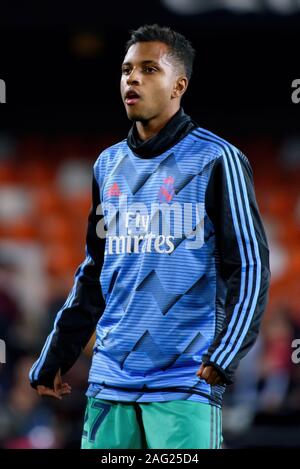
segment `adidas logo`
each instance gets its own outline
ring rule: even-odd
[[[116,182],[109,188],[108,192],[108,196],[120,196],[121,194],[120,188],[119,187],[117,183]]]

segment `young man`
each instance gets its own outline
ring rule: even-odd
[[[96,327],[96,339],[89,379],[88,398],[82,442],[82,448],[220,448],[222,439],[221,428],[221,412],[222,398],[226,385],[232,383],[239,360],[247,353],[255,341],[266,302],[270,275],[267,242],[255,198],[251,168],[245,156],[230,143],[197,125],[183,110],[180,103],[191,76],[194,53],[192,46],[182,35],[165,27],[146,25],[133,32],[122,64],[121,93],[128,117],[133,123],[127,139],[103,151],[94,166],[93,203],[88,222],[86,259],[76,272],[74,286],[66,302],[57,315],[54,326],[37,361],[30,371],[30,381],[40,394],[60,398],[71,391],[71,387],[60,378],[74,363]]]

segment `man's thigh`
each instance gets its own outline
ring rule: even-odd
[[[199,402],[182,400],[176,400],[172,401],[145,403],[138,404],[142,410],[142,417],[145,433],[148,448],[177,449],[216,449],[221,448],[222,442],[222,432],[221,411],[218,407]]]
[[[87,403],[84,421],[84,426],[83,430],[81,448],[84,449],[108,449],[119,448],[123,449],[130,448],[142,448],[140,428],[137,419],[135,408],[133,402],[128,404],[89,397]]]

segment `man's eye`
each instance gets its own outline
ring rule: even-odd
[[[128,68],[123,68],[122,71],[122,73],[126,75],[130,73],[130,69]]]
[[[145,67],[145,71],[148,73],[151,73],[157,70],[155,67]]]

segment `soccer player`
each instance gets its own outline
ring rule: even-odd
[[[233,382],[238,363],[255,342],[266,303],[270,276],[268,245],[255,198],[252,173],[248,160],[240,150],[220,137],[202,128],[183,111],[180,100],[186,91],[192,72],[194,49],[185,37],[167,27],[146,24],[133,32],[127,46],[121,72],[121,96],[132,126],[126,139],[104,150],[94,165],[92,196],[93,203],[88,222],[85,259],[76,272],[73,289],[57,316],[40,356],[30,371],[30,382],[39,393],[60,399],[71,391],[69,384],[62,382],[61,376],[70,369],[96,329],[96,338],[90,372],[81,448],[220,448],[222,443],[221,418],[222,396],[227,385]]]

